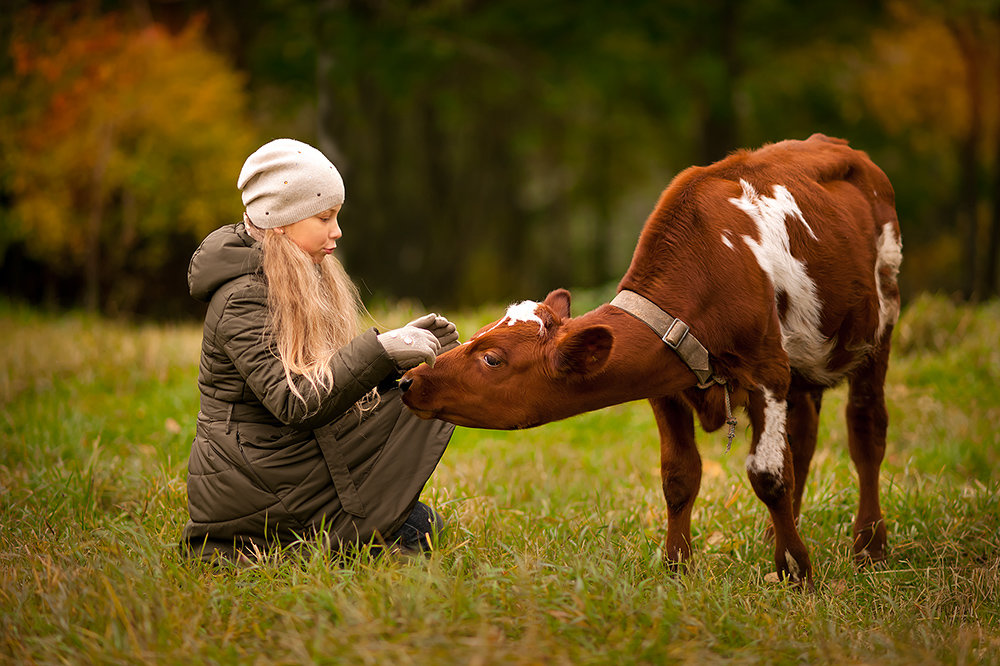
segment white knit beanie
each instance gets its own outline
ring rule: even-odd
[[[255,227],[266,229],[288,225],[343,204],[345,197],[344,183],[338,171],[322,152],[307,144],[293,139],[282,138],[274,140],[262,146],[249,156],[243,166],[237,183],[247,215]]]

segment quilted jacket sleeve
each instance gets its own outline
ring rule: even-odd
[[[267,307],[265,290],[249,288],[235,291],[229,295],[215,331],[215,342],[231,360],[250,390],[281,423],[306,428],[314,428],[329,422],[349,409],[361,398],[394,370],[394,364],[377,340],[375,328],[365,331],[338,352],[332,359],[334,382],[332,390],[318,392],[301,375],[292,377],[304,401],[291,392],[281,362],[270,348],[265,327]]]

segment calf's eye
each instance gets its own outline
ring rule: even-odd
[[[487,352],[483,357],[483,361],[487,366],[495,368],[502,365],[503,361],[500,357],[493,353]]]

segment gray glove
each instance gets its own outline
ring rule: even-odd
[[[399,370],[405,371],[425,362],[433,367],[437,353],[441,350],[437,337],[431,331],[410,325],[401,328],[392,330],[377,336],[379,342],[393,361]]]
[[[434,334],[440,345],[439,354],[449,350],[460,345],[459,338],[459,334],[455,325],[444,317],[434,313],[430,313],[410,322],[407,326],[411,326],[427,330]]]

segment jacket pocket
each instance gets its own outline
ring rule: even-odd
[[[193,522],[216,525],[225,524],[236,529],[237,524],[242,531],[254,531],[257,527],[258,517],[275,505],[278,500],[261,482],[240,443],[234,428],[227,431],[225,422],[199,420],[198,431],[189,462],[189,471],[187,482],[189,511]]]
[[[367,514],[341,448],[335,429],[331,426],[323,426],[314,431],[315,438],[325,461],[343,510],[357,518],[365,518]]]
[[[246,447],[247,445],[237,430],[235,434],[235,439],[242,461],[244,469],[247,475],[251,477],[258,487],[266,491],[271,494],[276,495],[270,486],[263,479],[258,473],[254,465],[247,454]],[[259,447],[252,447],[261,450],[266,450]]]
[[[196,432],[189,459],[188,468],[190,474],[202,476],[209,476],[242,468],[243,464],[239,457],[237,444],[234,435],[225,433],[224,424],[199,417],[196,426]]]
[[[272,508],[269,512],[268,527],[285,532],[289,530],[303,530],[305,526],[300,517],[295,515],[286,505],[283,497],[276,491],[274,483],[270,482],[259,470],[259,465],[262,458],[278,453],[273,449],[250,446],[245,438],[241,436],[237,427],[235,434],[236,443],[241,457],[243,473],[248,477],[252,484],[272,498]]]

